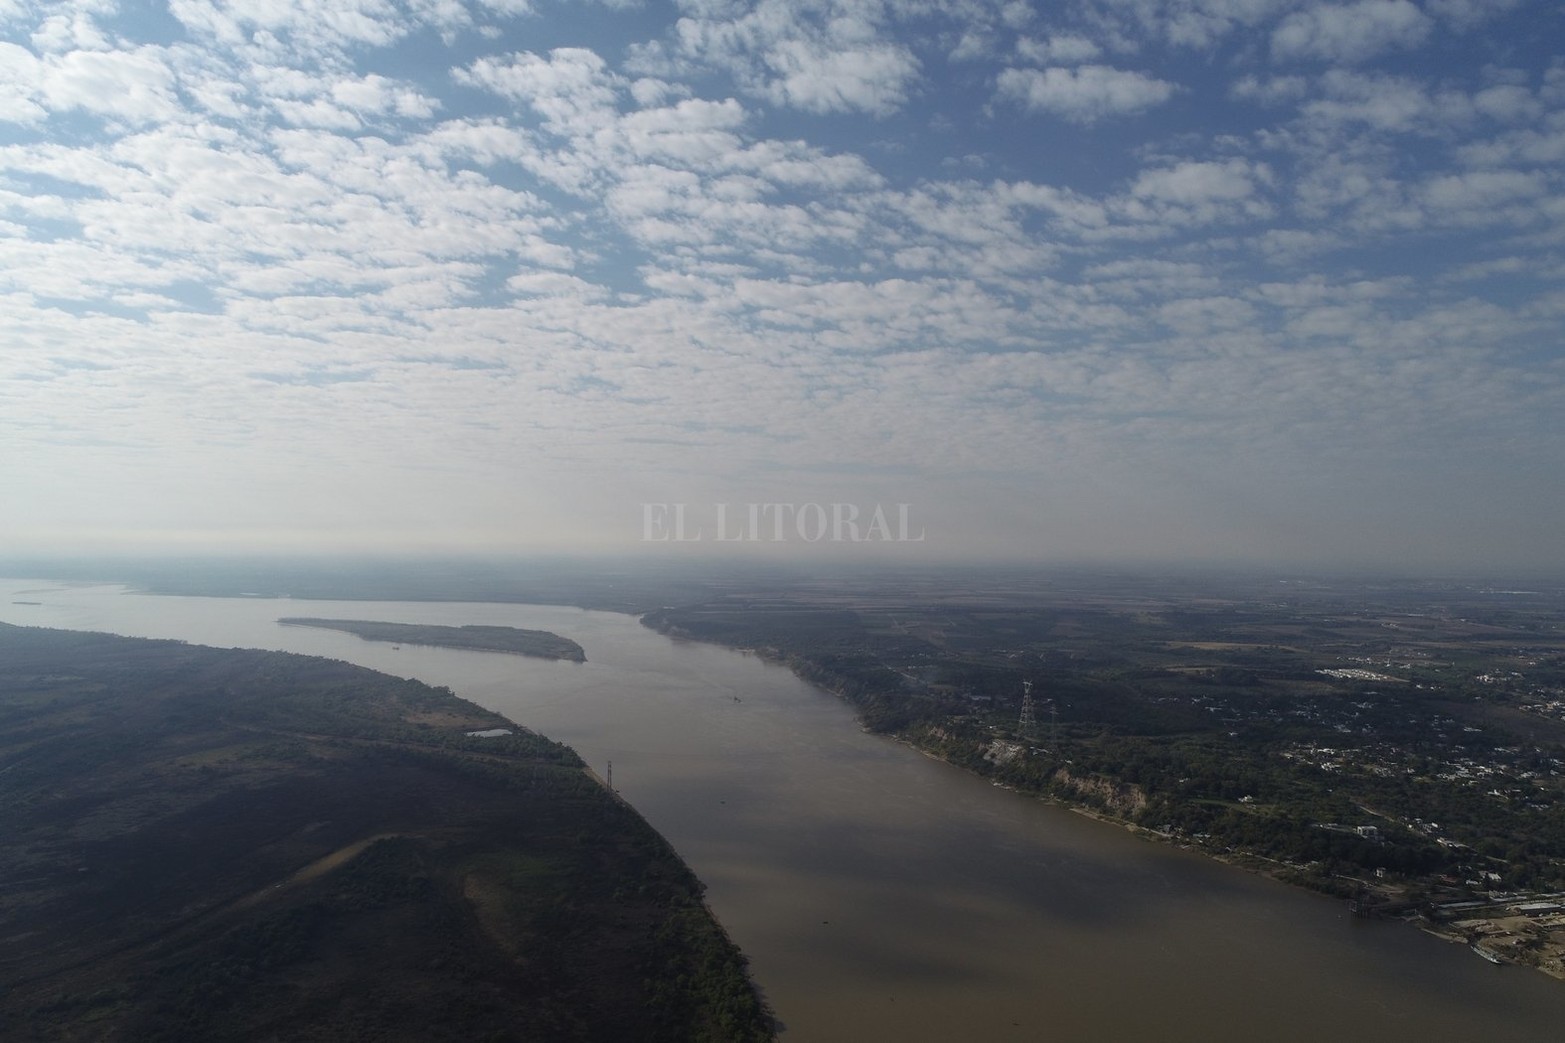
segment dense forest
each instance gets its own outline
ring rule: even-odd
[[[656,832],[588,775],[573,752],[442,690],[324,659],[0,625],[0,909],[7,941],[0,953],[0,1036],[8,1040],[761,1040],[773,1029],[737,951],[702,903],[700,884]]]

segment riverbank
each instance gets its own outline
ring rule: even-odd
[[[1543,923],[1517,910],[1544,896],[1518,895],[1498,905],[1506,915],[1472,916],[1445,924],[1433,922],[1425,912],[1381,917],[1408,924],[1435,938],[1470,948],[1490,963],[1531,968],[1559,981],[1565,981],[1565,914]],[[1331,898],[1342,898],[1338,891],[1317,886],[1301,867],[1290,866],[1248,851],[1214,851],[1198,843],[1146,827],[1094,807],[991,780],[992,785],[1127,832],[1143,840],[1165,844],[1280,883]],[[1377,896],[1381,901],[1403,903],[1406,895],[1379,883],[1354,879],[1347,882],[1364,894]],[[939,750],[926,747],[904,736],[893,736],[895,741],[929,758],[962,770],[970,770],[948,758]],[[1344,899],[1352,915],[1354,901]]]
[[[1565,1015],[1565,991],[1543,976],[1473,970],[1476,957],[1413,932],[1379,926],[1358,930],[1308,896],[1021,798],[860,730],[849,704],[760,659],[704,642],[671,642],[628,616],[540,606],[389,604],[353,611],[350,603],[322,605],[312,615],[543,629],[573,637],[593,659],[583,666],[434,649],[398,651],[347,634],[276,626],[276,617],[300,614],[283,602],[168,598],[98,589],[51,593],[44,610],[11,608],[2,620],[325,656],[420,679],[570,745],[601,773],[612,759],[615,784],[707,885],[709,902],[745,953],[792,1039],[839,1043],[868,1039],[937,1043],[955,1039],[1154,1039],[1208,1043],[1296,1043],[1370,1035],[1394,1043],[1483,1038],[1505,1043],[1547,1040]],[[511,739],[473,739],[476,749]]]
[[[897,718],[879,701],[867,707],[861,692],[829,674],[807,658],[764,645],[738,647],[692,634],[676,626],[657,626],[642,618],[642,623],[672,638],[720,645],[786,667],[799,679],[852,705],[861,727],[1000,787],[1152,841],[1195,853],[1210,860],[1316,894],[1339,899],[1355,914],[1399,920],[1448,941],[1472,947],[1490,961],[1533,968],[1556,980],[1565,980],[1565,908],[1557,921],[1541,921],[1522,912],[1540,896],[1521,893],[1496,906],[1494,916],[1471,913],[1459,919],[1441,910],[1463,904],[1450,888],[1438,897],[1424,881],[1405,881],[1389,885],[1385,880],[1325,875],[1322,866],[1285,862],[1243,849],[1216,850],[1196,837],[1150,828],[1103,805],[1117,800],[1138,810],[1146,805],[1144,794],[1111,778],[1067,779],[1076,789],[1098,801],[1076,800],[997,779],[994,772],[1011,758],[992,756],[992,746],[1007,746],[1012,757],[1034,753],[1021,743],[977,742],[960,757],[951,755],[950,737],[939,729],[884,726]],[[1443,917],[1447,927],[1436,926],[1433,917]],[[1393,914],[1377,912],[1377,907],[1395,910]]]

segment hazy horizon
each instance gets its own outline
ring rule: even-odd
[[[1271,589],[1279,593],[1451,587],[1504,594],[1557,592],[1565,586],[1565,568],[1502,569],[1471,566],[1439,570],[1393,567],[1324,567],[1305,562],[1212,560],[1092,559],[1041,561],[872,557],[845,550],[836,556],[778,553],[770,557],[685,548],[685,553],[567,554],[380,554],[322,551],[312,553],[0,554],[0,576],[49,582],[121,584],[144,591],[229,596],[242,593],[350,600],[500,599],[511,602],[543,587],[556,593],[610,591],[619,580],[643,590],[684,585],[700,591],[812,589],[844,584],[864,592],[937,583],[950,593],[976,589],[1002,597],[1024,590],[1044,593],[1076,587],[1116,589],[1129,585],[1145,593],[1200,589],[1218,596]],[[482,586],[486,596],[466,597]]]
[[[1565,259],[1565,61],[1565,13],[1543,0],[1205,0],[1034,5],[1008,0],[626,0],[19,2],[0,1],[0,551],[13,556],[625,556],[680,563],[1166,565],[1508,575],[1565,571]],[[743,520],[750,505],[820,505],[823,528],[777,522],[730,543],[714,515]],[[686,504],[700,538],[673,540],[672,504]]]

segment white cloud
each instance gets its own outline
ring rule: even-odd
[[[485,8],[507,16],[516,16],[527,15],[535,13],[535,8],[531,0],[479,0],[480,4]]]
[[[423,19],[466,18],[465,9],[446,4],[416,3],[417,13],[410,16],[390,0],[168,0],[169,12],[191,32],[230,45],[252,44],[279,55],[333,50],[352,45],[383,46],[405,36]]]
[[[1157,312],[1159,321],[1188,336],[1207,337],[1222,331],[1251,330],[1256,326],[1258,310],[1248,301],[1226,296],[1173,299],[1159,306]]]
[[[1309,83],[1303,76],[1276,76],[1262,79],[1253,75],[1245,75],[1234,81],[1230,88],[1229,94],[1236,99],[1272,105],[1300,100],[1309,92]]]
[[[861,112],[884,116],[906,104],[922,67],[911,49],[886,31],[886,5],[853,3],[842,0],[759,0],[747,9],[725,4],[688,4],[669,45],[644,45],[633,50],[643,71],[719,68],[728,71],[744,90],[778,104],[816,113]]]
[[[578,277],[559,272],[529,272],[513,276],[506,281],[507,288],[513,292],[521,295],[567,297],[577,300],[595,300],[606,296],[602,288]]]
[[[40,92],[43,75],[42,63],[27,49],[5,41],[0,41],[0,121],[21,124],[33,124],[47,117],[47,112],[34,97]]]
[[[393,113],[406,117],[426,118],[439,109],[439,103],[414,89],[382,76],[371,74],[362,77],[340,79],[330,85],[330,95],[337,104],[360,113],[379,114]]]
[[[1514,204],[1540,199],[1549,192],[1549,180],[1538,172],[1502,171],[1480,171],[1432,178],[1422,186],[1422,199],[1432,208],[1446,212],[1466,211],[1473,218],[1486,222],[1497,219],[1496,211]]]
[[[1221,41],[1247,29],[1253,29],[1275,17],[1277,13],[1297,4],[1297,0],[1089,0],[1085,5],[1088,20],[1101,40],[1118,52],[1133,52],[1148,38],[1180,47],[1210,49]]]
[[[860,111],[884,116],[903,106],[920,64],[906,48],[885,43],[856,48],[832,46],[816,41],[790,40],[777,43],[763,60],[774,75],[766,84],[765,95],[779,103],[816,113]]]
[[[1040,65],[1080,63],[1096,58],[1102,53],[1099,46],[1081,35],[1063,34],[1040,40],[1024,37],[1017,41],[1017,53],[1027,60]]]
[[[1319,4],[1288,16],[1271,34],[1272,55],[1280,59],[1315,59],[1330,62],[1360,62],[1388,50],[1413,48],[1424,42],[1432,26],[1431,20],[1410,0],[1361,0],[1347,5]]]
[[[1530,164],[1557,165],[1565,161],[1565,113],[1555,113],[1535,127],[1513,129],[1495,138],[1470,141],[1458,148],[1458,156],[1465,165],[1482,167],[1493,167],[1511,164]]]
[[[1137,197],[1184,205],[1193,205],[1207,202],[1241,200],[1254,194],[1256,172],[1246,160],[1231,160],[1226,162],[1189,162],[1143,172],[1132,187],[1131,194]]]
[[[1164,31],[1172,44],[1208,48],[1240,28],[1252,28],[1272,17],[1279,9],[1288,6],[1290,0],[1188,0],[1188,2],[1168,4]]]
[[[1423,83],[1409,78],[1358,73],[1345,70],[1330,70],[1320,78],[1320,98],[1304,102],[1300,111],[1309,122],[1321,127],[1336,128],[1359,124],[1381,131],[1438,135],[1469,121],[1473,112],[1472,101],[1464,94],[1454,91],[1431,92]]]
[[[129,51],[74,50],[41,58],[14,44],[0,42],[0,98],[10,97],[12,103],[0,111],[11,110],[11,122],[36,122],[44,112],[82,111],[97,116],[143,124],[172,117],[178,110],[173,93],[174,77],[160,50],[149,46]]]
[[[278,99],[274,104],[274,108],[288,122],[296,126],[315,127],[348,131],[358,130],[362,125],[358,117],[351,112],[318,98],[305,102],[288,99]]]
[[[615,118],[618,91],[624,82],[609,72],[603,58],[584,48],[560,48],[551,52],[547,58],[525,52],[512,55],[507,59],[481,58],[468,68],[455,73],[458,82],[485,87],[507,97],[527,104],[542,115],[550,128],[560,133],[581,133],[604,126]]]
[[[1008,69],[999,74],[997,96],[1003,100],[1015,102],[1031,112],[1048,112],[1073,122],[1089,124],[1106,117],[1135,114],[1166,102],[1177,90],[1174,85],[1142,74],[1101,65],[1086,65],[1074,68]]]
[[[1475,29],[1488,19],[1514,9],[1522,4],[1525,0],[1424,0],[1424,7],[1436,16],[1449,21],[1457,30],[1466,31]]]
[[[1473,107],[1484,115],[1497,120],[1509,122],[1538,119],[1544,112],[1542,103],[1532,92],[1521,86],[1501,84],[1481,90],[1472,98]]]
[[[670,106],[646,109],[626,115],[617,123],[617,130],[630,152],[639,157],[674,160],[688,166],[704,166],[735,151],[741,141],[735,133],[747,119],[743,107],[731,99],[720,102],[687,99]]]
[[[951,62],[970,62],[992,57],[995,53],[997,38],[992,32],[978,29],[968,29],[961,36],[947,56]]]
[[[48,17],[31,36],[31,44],[41,52],[64,52],[75,49],[96,50],[109,50],[111,45],[88,11],[78,10],[68,14],[62,13]]]

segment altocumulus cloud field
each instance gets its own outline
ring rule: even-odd
[[[1557,3],[1522,0],[1092,0],[1055,4],[971,0],[606,2],[391,0],[0,1],[0,544],[12,549],[279,548],[637,550],[645,502],[913,504],[923,557],[1240,559],[1418,566],[1561,564],[1565,166],[1565,26]]]

